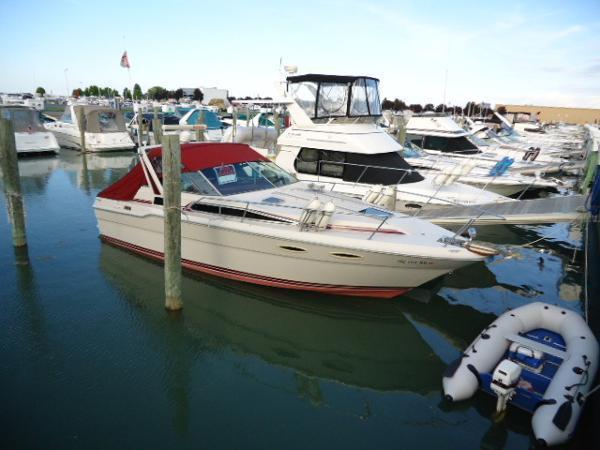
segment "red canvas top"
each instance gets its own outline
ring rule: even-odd
[[[259,154],[246,144],[226,143],[189,143],[181,145],[182,172],[191,172],[227,164],[232,164],[249,161],[269,161],[266,157]],[[98,194],[98,196],[115,200],[132,200],[141,186],[147,185],[142,166],[138,163],[128,174]],[[162,147],[157,147],[147,153],[151,163],[162,157]]]

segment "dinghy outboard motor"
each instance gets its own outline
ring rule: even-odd
[[[496,412],[501,413],[506,409],[507,403],[513,397],[521,375],[522,369],[518,364],[507,359],[500,362],[493,372],[492,381],[490,387],[497,396]]]

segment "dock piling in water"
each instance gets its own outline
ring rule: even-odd
[[[181,182],[181,155],[179,135],[165,135],[162,139],[163,188],[164,194],[164,263],[165,285],[165,309],[172,311],[183,309],[181,290]]]
[[[158,108],[154,106],[153,112],[152,127],[154,140],[154,144],[157,145],[161,143],[162,137],[162,125],[161,121],[158,116]]]
[[[81,152],[86,152],[85,131],[85,114],[83,106],[76,107],[75,105],[74,110],[77,121],[78,128],[80,133],[80,140]]]
[[[0,118],[0,165],[2,169],[4,186],[7,202],[8,212],[12,228],[13,245],[16,247],[23,247],[27,245],[26,232],[23,201],[21,191],[17,154],[14,131],[12,124],[8,119]]]
[[[204,136],[204,127],[199,127],[196,131],[197,134],[196,139],[199,142],[205,141]],[[197,123],[199,125],[205,125],[206,120],[205,117],[205,112],[202,108],[199,113],[199,115]]]

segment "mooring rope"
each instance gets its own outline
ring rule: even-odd
[[[586,231],[584,241],[584,316],[587,324],[588,320],[588,256],[589,234],[590,216],[588,213],[586,223]]]

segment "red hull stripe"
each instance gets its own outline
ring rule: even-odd
[[[413,288],[385,288],[331,285],[302,282],[268,277],[200,263],[188,260],[182,259],[182,266],[187,269],[228,279],[256,284],[265,286],[289,289],[312,291],[338,295],[370,297],[377,298],[394,298],[407,292]],[[163,253],[145,248],[113,238],[103,235],[100,236],[102,241],[140,254],[156,260],[163,261],[164,257]]]

